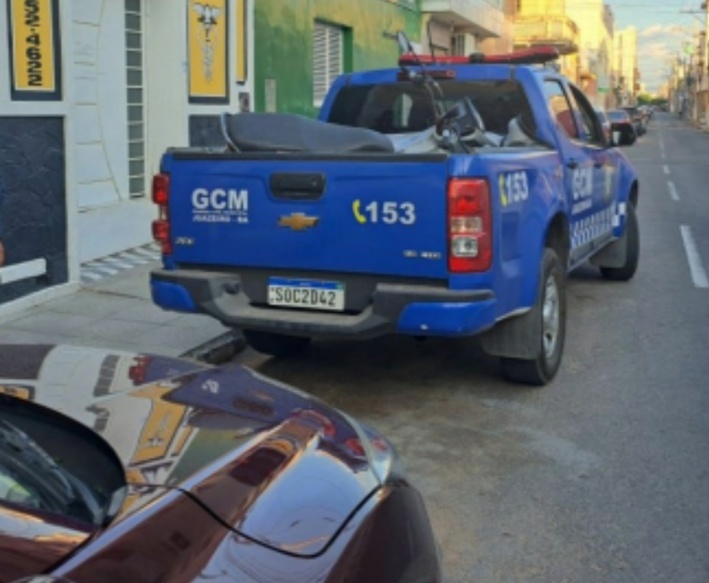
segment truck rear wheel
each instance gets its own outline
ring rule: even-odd
[[[640,250],[639,224],[634,206],[628,202],[626,220],[626,230],[623,236],[626,237],[626,255],[624,264],[619,267],[600,267],[601,273],[605,279],[615,281],[628,281],[633,277],[638,267]]]
[[[532,359],[501,358],[502,373],[505,378],[515,382],[539,386],[547,384],[556,374],[560,366],[564,347],[566,319],[566,299],[565,274],[559,257],[553,249],[546,248],[543,256],[540,281],[536,304],[533,308],[541,319],[541,334],[536,340],[536,357]]]
[[[308,337],[298,337],[269,332],[250,330],[243,330],[244,337],[250,346],[256,351],[274,356],[281,357],[299,353],[306,349],[311,339]]]

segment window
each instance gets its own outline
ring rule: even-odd
[[[454,56],[466,56],[478,52],[477,40],[475,36],[469,33],[460,33],[452,35],[451,39],[451,49],[450,54]]]
[[[323,103],[326,94],[331,84],[343,71],[344,58],[343,53],[344,32],[343,28],[315,21],[313,32],[313,93],[314,105],[318,107]]]
[[[348,85],[338,92],[328,116],[328,122],[342,125],[372,129],[386,134],[409,133],[425,130],[435,122],[436,107],[427,89],[418,83],[408,81],[387,84],[367,85]],[[521,114],[532,133],[536,132],[534,118],[523,90],[517,81],[461,81],[440,83],[441,95],[437,98],[438,106],[448,109],[460,99],[469,98],[478,110],[488,131],[502,135],[507,134],[511,120]]]
[[[466,39],[464,34],[457,34],[453,35],[451,45],[451,54],[454,56],[467,56],[466,51]]]
[[[143,55],[142,12],[141,0],[125,0],[126,75],[127,97],[129,188],[129,196],[134,197],[145,197],[145,133]]]
[[[577,87],[570,85],[572,96],[580,113],[580,119],[584,129],[585,139],[590,143],[597,145],[603,145],[604,141],[603,132],[597,115],[583,93]]]
[[[560,83],[554,80],[546,80],[544,84],[546,94],[549,108],[552,115],[562,129],[570,138],[579,139],[579,132],[572,107]]]

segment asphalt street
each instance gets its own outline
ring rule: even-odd
[[[447,583],[631,583],[706,583],[709,579],[709,322],[709,136],[668,114],[656,114],[648,133],[624,151],[635,164],[640,176],[641,261],[637,276],[627,284],[603,281],[595,268],[584,267],[570,277],[567,343],[562,369],[553,384],[541,389],[522,388],[500,380],[497,361],[482,354],[474,340],[434,340],[423,343],[407,338],[385,338],[363,343],[315,343],[306,354],[293,359],[270,359],[247,349],[237,359],[265,373],[300,387],[361,418],[390,437],[402,455],[413,483],[423,492],[443,553]]]

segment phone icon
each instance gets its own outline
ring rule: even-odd
[[[353,213],[358,223],[363,224],[367,222],[366,218],[360,211],[360,200],[358,199],[353,202],[352,207]]]

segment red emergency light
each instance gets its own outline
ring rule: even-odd
[[[399,66],[414,66],[420,63],[424,65],[456,65],[479,64],[510,64],[515,65],[542,64],[559,59],[559,51],[553,46],[541,46],[528,49],[499,54],[487,55],[480,53],[474,53],[468,56],[444,56],[418,55],[409,52],[401,55],[399,62]]]

